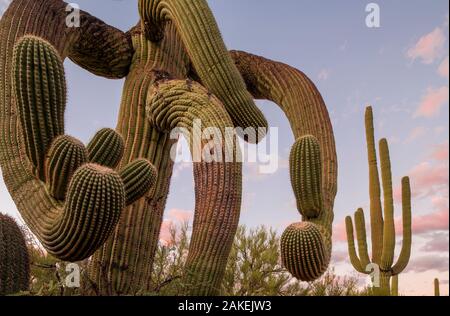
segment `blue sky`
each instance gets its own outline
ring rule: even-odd
[[[409,269],[400,279],[400,291],[406,294],[432,295],[432,279],[439,276],[443,282],[443,293],[448,293],[448,175],[448,138],[448,2],[444,0],[375,1],[381,8],[381,28],[371,29],[365,26],[367,1],[357,0],[340,1],[286,0],[209,0],[210,5],[216,17],[228,48],[243,50],[287,63],[305,72],[317,85],[327,104],[334,127],[339,161],[339,190],[335,205],[335,269],[343,275],[352,271],[346,261],[346,245],[341,238],[343,218],[361,206],[368,210],[368,177],[363,119],[365,106],[370,103],[374,108],[377,138],[386,137],[390,140],[394,180],[396,187],[403,175],[410,175],[414,192],[413,215],[417,219],[413,253]],[[283,113],[271,102],[257,102],[272,126],[279,128],[279,141],[281,168],[274,175],[259,175],[255,164],[246,164],[244,175],[244,193],[241,223],[251,226],[265,225],[274,227],[281,233],[288,224],[299,220],[285,162],[294,139]],[[65,65],[69,84],[69,102],[66,114],[67,132],[87,142],[100,127],[115,127],[123,80],[113,81],[95,77],[67,61]],[[137,1],[105,0],[76,0],[82,9],[123,30],[127,30],[138,21]],[[177,214],[190,212],[195,207],[190,164],[178,164],[176,170],[168,203],[166,221],[176,220]],[[9,213],[18,214],[0,179],[0,209]],[[396,215],[400,215],[401,207],[397,204]]]

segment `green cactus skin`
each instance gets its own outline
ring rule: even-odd
[[[409,177],[402,178],[402,203],[403,225],[403,243],[401,251],[396,263],[394,265],[395,239],[394,209],[391,168],[387,139],[380,140],[380,163],[384,200],[384,215],[381,215],[381,207],[380,190],[374,138],[373,117],[372,107],[367,107],[365,117],[365,122],[368,151],[371,210],[372,244],[377,244],[380,249],[375,249],[371,261],[368,253],[366,235],[366,229],[363,209],[359,209],[355,214],[355,220],[358,245],[358,255],[355,248],[352,217],[345,217],[349,254],[352,265],[358,272],[367,274],[372,271],[366,271],[366,267],[371,263],[380,266],[380,287],[374,289],[376,295],[398,295],[398,288],[391,288],[391,278],[399,275],[406,267],[410,259],[412,238],[411,221],[411,191]],[[393,284],[399,280],[393,279]],[[382,236],[377,235],[381,232]]]
[[[66,85],[63,65],[58,53],[50,43],[31,35],[22,37],[17,43],[14,52],[14,78],[13,82],[15,97],[23,130],[26,152],[28,157],[36,168],[36,174],[40,179],[44,180],[45,155],[52,142],[53,138],[64,133],[64,113],[66,101]]]
[[[109,128],[105,128],[98,131],[93,138],[89,143],[87,147],[89,160],[90,162],[105,166],[113,169],[117,167],[121,160],[123,156],[124,152],[124,141],[121,135],[114,130]]]
[[[67,135],[62,135],[55,138],[49,150],[47,155],[45,171],[47,187],[49,192],[55,199],[63,201],[65,198],[66,191],[72,177],[77,169],[88,161],[88,154],[84,144],[75,138]]]
[[[434,296],[440,296],[440,284],[439,279],[435,278],[437,279],[434,279]]]
[[[144,159],[137,159],[128,165],[123,169],[119,173],[121,177],[125,187],[126,201],[126,205],[130,205],[137,201],[145,195],[155,184],[157,180],[157,170],[148,160]]]
[[[235,126],[241,127],[245,130],[249,127],[253,127],[255,131],[259,131],[258,135],[250,134],[246,141],[257,142],[266,135],[258,127],[267,127],[267,122],[261,111],[257,108],[251,95],[247,90],[244,82],[226,49],[217,24],[213,15],[206,1],[197,1],[175,0],[166,1],[162,0],[139,0],[139,10],[148,38],[153,41],[158,41],[163,34],[162,30],[168,21],[173,21],[187,50],[193,66],[202,84],[221,100],[232,119]],[[195,15],[195,19],[190,18]]]
[[[66,207],[71,215],[77,219],[78,226],[71,228],[77,230],[69,234],[61,235],[61,239],[66,238],[61,246],[56,244],[59,240],[55,241],[55,246],[49,248],[54,252],[63,252],[74,261],[78,261],[86,258],[87,254],[92,253],[104,243],[114,227],[111,223],[117,222],[120,216],[122,210],[125,206],[125,194],[123,182],[119,175],[114,171],[106,167],[94,164],[85,164],[76,171],[71,180],[66,197]],[[94,229],[99,231],[95,239],[88,238]],[[72,219],[63,219],[61,229],[67,230],[67,226],[64,222]]]
[[[325,248],[326,262],[330,262],[332,247],[332,224],[334,217],[333,209],[337,188],[337,161],[335,143],[331,122],[323,99],[313,82],[302,72],[285,64],[269,60],[259,56],[240,51],[232,51],[231,55],[243,77],[249,91],[257,99],[267,99],[277,104],[284,112],[290,123],[295,139],[300,139],[306,135],[310,135],[316,138],[320,148],[321,164],[321,181],[322,207],[320,213],[314,218],[303,217],[304,221],[314,223],[321,233]],[[292,158],[290,164],[291,175],[300,174],[299,168],[301,164]],[[296,185],[294,181],[292,184],[295,189]]]
[[[281,253],[282,263],[293,276],[302,281],[313,281],[320,277],[326,270],[328,266],[328,261],[325,247],[321,231],[315,224],[308,222],[303,222],[290,225],[284,232],[281,238]]]
[[[147,105],[147,116],[154,126],[163,131],[170,131],[177,127],[182,129],[189,144],[194,161],[194,174],[206,174],[208,177],[195,177],[195,189],[196,203],[192,237],[186,264],[186,270],[183,281],[185,293],[191,295],[217,295],[220,288],[220,284],[225,271],[226,263],[238,225],[241,199],[241,178],[233,176],[241,173],[242,164],[235,162],[226,162],[226,146],[234,141],[233,136],[226,134],[225,128],[234,126],[231,118],[218,98],[212,95],[198,83],[184,80],[169,80],[155,83],[150,92],[151,100]],[[205,147],[209,143],[204,140],[200,147],[196,147],[192,137],[196,137],[193,125],[195,120],[200,120],[204,128],[213,127],[221,129],[222,139],[212,146]],[[201,155],[207,148],[216,155],[217,161],[207,162],[208,157]],[[212,186],[208,184],[209,179],[218,179],[222,174],[224,179]],[[233,158],[240,153],[237,148],[233,148]],[[226,209],[228,214],[221,214],[221,209]],[[209,233],[216,230],[216,234]]]
[[[308,135],[300,138],[296,141],[291,150],[290,159],[290,164],[291,168],[290,172],[291,176],[291,181],[297,202],[297,207],[300,213],[306,218],[315,218],[319,216],[323,206],[322,203],[322,187],[321,183],[322,179],[321,170],[322,172],[321,161],[320,146],[317,140],[314,136]]]
[[[14,219],[9,216],[0,213],[0,296],[14,294],[28,289],[30,278],[30,267],[29,256],[24,236]]]
[[[242,52],[227,52],[216,23],[205,0],[192,1],[180,0],[140,0],[139,5],[142,20],[126,34],[81,11],[79,28],[66,28],[66,3],[60,0],[13,0],[0,21],[0,76],[7,80],[0,80],[0,161],[6,185],[24,220],[50,253],[68,261],[90,256],[103,237],[112,232],[107,240],[90,260],[89,274],[99,294],[133,294],[150,290],[150,275],[161,226],[173,168],[170,152],[176,141],[146,118],[146,108],[151,102],[151,92],[155,82],[165,78],[184,81],[191,78],[203,85],[214,99],[213,103],[223,113],[221,122],[231,122],[236,127],[263,127],[267,125],[265,118],[255,106],[252,97],[274,101],[286,113],[296,140],[305,135],[313,135],[319,141],[321,153],[323,210],[317,218],[305,220],[316,225],[322,236],[327,262],[331,254],[331,240],[334,198],[336,194],[337,165],[334,137],[326,106],[316,87],[303,73],[289,66]],[[67,199],[62,203],[48,194],[45,184],[32,174],[33,164],[27,156],[12,83],[13,55],[14,46],[26,33],[44,39],[54,47],[63,62],[67,57],[81,67],[97,75],[109,78],[126,78],[116,131],[124,138],[125,148],[123,158],[116,169],[121,170],[137,159],[144,158],[150,161],[158,171],[157,183],[145,196],[126,208],[119,214],[93,213],[87,208],[82,216],[110,216],[100,221],[105,225],[95,226],[85,223],[90,234],[81,236],[86,244],[93,245],[88,251],[81,248],[67,248],[69,241],[78,240],[79,218],[71,215]],[[220,165],[194,165],[194,176],[196,183],[196,214],[192,241],[188,269],[183,277],[188,281],[193,280],[185,294],[213,295],[217,292],[239,218],[242,174],[240,164]],[[258,133],[254,140],[249,134],[248,141],[258,141],[265,133]],[[121,217],[118,223],[112,220]],[[188,112],[194,116],[202,114]]]
[[[393,277],[392,275],[391,286],[391,296],[399,296],[399,288],[398,290],[399,282],[399,275],[394,275]]]

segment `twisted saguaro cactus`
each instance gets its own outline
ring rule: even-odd
[[[29,286],[30,274],[30,267],[29,256],[24,236],[14,219],[9,216],[0,213],[0,295],[8,295],[27,290]]]
[[[149,289],[149,279],[160,230],[173,168],[170,152],[177,139],[170,138],[170,128],[178,127],[191,132],[195,121],[200,119],[204,127],[216,127],[222,132],[228,127],[238,127],[237,132],[248,141],[258,143],[265,135],[266,120],[252,98],[271,99],[285,111],[296,139],[305,139],[307,145],[291,158],[293,186],[306,224],[296,224],[293,234],[306,242],[298,243],[285,242],[291,249],[285,253],[300,267],[299,278],[315,279],[326,267],[331,254],[331,231],[337,172],[334,138],[326,106],[315,86],[303,73],[286,65],[242,52],[228,52],[206,0],[139,0],[141,21],[126,34],[81,11],[80,28],[66,27],[66,4],[60,0],[13,0],[0,23],[0,75],[6,80],[0,80],[0,160],[6,184],[25,221],[52,254],[66,260],[77,260],[91,255],[98,248],[90,261],[89,276],[98,293],[132,294]],[[184,281],[187,294],[217,294],[239,219],[242,175],[240,163],[203,159],[194,163],[196,202],[193,234]],[[62,61],[67,57],[94,74],[109,78],[126,78],[116,131],[102,129],[87,146],[89,163],[77,168],[79,160],[69,157],[70,148],[50,147],[56,137],[65,137],[62,116],[65,104],[65,88]],[[224,146],[232,143],[229,138],[211,148],[209,142],[199,144],[209,149],[209,157],[223,157]],[[98,192],[105,188],[102,203],[89,203],[91,195],[72,191],[76,188]],[[108,203],[114,206],[111,212],[105,212],[102,206]],[[63,155],[68,155],[61,165],[57,159]],[[57,178],[57,169],[66,170]],[[41,91],[59,91],[53,95]],[[45,187],[54,187],[51,195]],[[46,177],[45,158],[49,167]],[[192,143],[193,156],[197,150]],[[95,186],[91,180],[100,179]],[[50,110],[53,116],[43,114]]]
[[[365,123],[369,165],[370,197],[370,208],[372,236],[372,259],[369,258],[367,247],[365,219],[363,209],[358,209],[355,214],[355,220],[359,257],[356,252],[354,240],[354,231],[352,219],[349,215],[346,219],[346,227],[350,260],[355,269],[359,272],[368,274],[373,272],[370,264],[378,265],[380,273],[379,277],[380,285],[374,292],[379,295],[391,295],[390,278],[396,276],[406,268],[410,258],[412,234],[411,229],[411,192],[409,178],[405,176],[402,180],[403,246],[397,262],[394,266],[395,236],[394,210],[391,167],[387,139],[380,140],[380,157],[384,207],[384,217],[381,205],[380,190],[376,152],[374,138],[373,116],[372,107],[367,107],[365,117]]]

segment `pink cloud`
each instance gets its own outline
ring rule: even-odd
[[[167,213],[167,215],[163,222],[161,226],[160,241],[166,245],[169,245],[172,239],[171,230],[181,224],[191,221],[193,217],[193,213],[194,212],[180,209],[170,209]]]
[[[449,56],[447,56],[441,63],[438,69],[438,74],[443,77],[448,79],[449,77]]]
[[[407,53],[407,57],[414,61],[414,60],[419,59],[425,64],[430,64],[434,62],[437,58],[441,57],[445,49],[445,45],[446,39],[443,31],[439,26],[431,32],[421,37],[418,41],[413,47],[409,49]]]
[[[429,118],[437,116],[440,112],[441,108],[448,102],[449,89],[447,85],[437,89],[433,88],[428,88],[426,94],[423,96],[419,106],[415,113],[414,117],[422,117]]]
[[[439,164],[433,164],[429,162],[423,162],[418,165],[411,170],[409,174],[411,180],[412,192],[413,197],[421,196],[420,197],[432,196],[439,192],[444,190],[448,191],[449,175],[448,176],[449,169],[448,162]],[[398,192],[398,189],[395,191]]]
[[[449,160],[449,144],[447,141],[446,143],[440,144],[435,146],[431,155],[431,156],[434,160],[444,162],[448,162]]]
[[[449,269],[449,257],[440,257],[432,256],[426,255],[428,256],[424,256],[416,258],[413,257],[410,262],[410,263],[404,272],[424,272],[428,271],[433,270],[441,272],[447,272]]]
[[[193,217],[193,213],[194,212],[190,211],[179,209],[173,208],[175,209],[171,209],[167,212],[168,218],[174,222],[177,222],[181,224],[187,221],[190,221]]]
[[[342,242],[347,242],[347,239],[345,222],[343,219],[342,222],[340,222],[334,225],[333,230],[333,241],[337,243]]]
[[[430,238],[420,250],[427,252],[441,252],[448,253],[449,251],[449,237],[448,232],[444,233],[437,233],[431,234]]]
[[[410,143],[418,139],[423,136],[427,133],[427,129],[424,127],[421,126],[414,128],[410,133],[408,137],[405,142],[406,143]]]
[[[413,218],[412,225],[412,229],[414,234],[422,234],[430,232],[448,230],[449,228],[449,212],[448,205],[446,210],[439,211],[429,214],[421,216],[417,216]]]

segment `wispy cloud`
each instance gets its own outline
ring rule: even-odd
[[[425,135],[427,133],[427,129],[426,128],[422,126],[417,126],[419,127],[415,127],[410,133],[405,141],[406,144],[412,143],[414,141]]]
[[[441,63],[438,68],[438,74],[443,77],[448,79],[449,77],[449,56],[447,56]]]
[[[434,233],[430,235],[428,240],[425,244],[420,250],[426,252],[439,252],[448,253],[449,251],[449,233],[447,232],[443,233],[441,232],[437,232],[439,233]]]
[[[407,268],[405,272],[424,272],[432,270],[442,272],[448,271],[449,265],[449,258],[441,256],[441,257],[432,256],[426,255],[428,256],[423,256],[416,258],[412,258],[410,263]]]
[[[440,112],[442,107],[448,103],[449,97],[449,86],[443,86],[436,89],[431,87],[427,89],[426,93],[423,96],[419,106],[415,112],[414,117],[420,117],[431,118],[437,116]]]
[[[328,69],[323,69],[319,72],[318,77],[318,79],[322,81],[324,81],[328,80],[331,74],[331,71]]]
[[[419,59],[422,63],[427,64],[433,63],[436,59],[441,58],[445,51],[445,46],[446,38],[443,30],[441,27],[437,27],[431,32],[421,37],[416,43],[416,44],[407,51],[407,57],[413,61]]]

